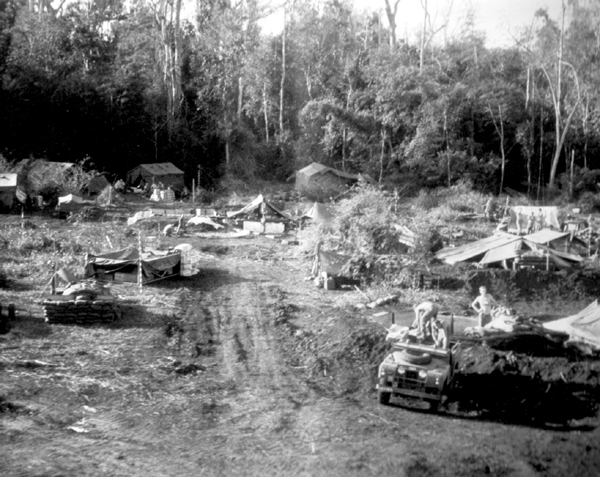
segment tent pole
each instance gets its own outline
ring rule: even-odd
[[[142,259],[142,233],[141,226],[138,230],[138,248],[139,252],[138,269],[138,283],[140,294],[142,293]]]
[[[546,271],[549,271],[550,251],[549,253],[550,248],[549,245],[549,241],[547,244],[547,248],[546,255],[547,253],[546,267]]]

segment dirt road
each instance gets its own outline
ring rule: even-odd
[[[143,316],[122,325],[91,329],[44,325],[31,319],[19,336],[0,341],[0,474],[8,476],[177,476],[294,475],[321,476],[344,475],[469,476],[598,475],[600,471],[600,435],[595,420],[575,429],[549,429],[519,424],[504,424],[472,415],[436,414],[394,406],[379,406],[374,389],[373,363],[365,362],[371,352],[370,339],[379,332],[351,309],[336,307],[339,295],[317,289],[302,280],[301,263],[273,253],[263,260],[242,246],[223,248],[219,259],[209,265],[199,277],[162,283],[160,293],[179,297],[172,313],[160,313],[150,307]]]

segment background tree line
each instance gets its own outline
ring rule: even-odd
[[[139,163],[171,161],[186,171],[189,180],[200,172],[203,187],[214,187],[224,176],[245,181],[284,180],[300,167],[315,160],[350,172],[366,172],[379,181],[423,187],[447,186],[467,177],[480,189],[497,193],[509,186],[541,199],[547,190],[558,189],[571,196],[587,190],[595,192],[600,146],[600,0],[571,1],[560,18],[550,18],[544,10],[537,13],[532,27],[509,48],[489,48],[473,20],[466,19],[459,33],[442,41],[435,41],[442,26],[433,24],[424,0],[422,24],[416,39],[398,39],[391,26],[402,12],[401,1],[381,0],[382,13],[358,14],[348,0],[290,0],[282,5],[263,4],[257,0],[91,0],[56,5],[46,0],[0,0],[0,154],[12,161],[36,156],[58,161],[80,161],[86,158],[98,169],[120,176]],[[277,7],[285,9],[284,31],[274,35],[262,33],[259,21]]]

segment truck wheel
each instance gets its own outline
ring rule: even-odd
[[[434,413],[438,412],[440,406],[440,402],[436,400],[437,401],[432,401],[429,401],[429,411]]]
[[[390,392],[385,392],[379,391],[378,395],[379,401],[380,404],[384,405],[388,405],[390,400],[391,394]]]

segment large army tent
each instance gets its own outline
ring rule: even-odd
[[[143,179],[146,183],[150,184],[154,183],[158,184],[162,183],[165,188],[170,186],[173,190],[178,191],[183,190],[184,184],[184,172],[168,161],[167,163],[141,164],[130,170],[127,174],[127,182],[131,185],[137,185]]]

